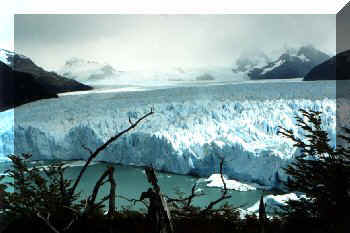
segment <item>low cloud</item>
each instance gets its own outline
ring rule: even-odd
[[[336,33],[336,15],[330,15],[29,15],[15,15],[14,39],[16,51],[33,58],[36,63],[50,70],[55,70],[62,66],[65,61],[72,57],[77,57],[109,63],[118,69],[155,69],[159,70],[173,67],[228,66],[234,64],[235,60],[243,50],[259,49],[267,53],[280,49],[285,46],[298,46],[306,44],[311,44],[327,53],[335,53]]]

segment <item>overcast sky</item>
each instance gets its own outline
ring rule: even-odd
[[[242,51],[249,49],[260,49],[268,53],[286,46],[298,46],[306,44],[311,44],[327,53],[334,54],[336,41],[336,15],[29,15],[15,15],[14,40],[14,45],[16,52],[29,56],[38,64],[49,70],[58,70],[70,57],[78,57],[101,62],[106,62],[121,70],[134,69],[153,69],[157,70],[180,66],[184,67],[213,66],[231,66]]]

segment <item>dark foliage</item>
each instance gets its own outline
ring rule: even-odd
[[[2,217],[8,222],[17,222],[18,220],[37,219],[44,218],[49,220],[52,225],[69,225],[72,219],[76,218],[76,213],[80,212],[82,205],[77,202],[79,196],[79,192],[73,195],[68,195],[67,191],[73,180],[65,179],[63,175],[65,169],[62,162],[56,162],[46,167],[37,165],[32,167],[30,167],[27,161],[28,156],[13,156],[15,155],[9,157],[14,167],[8,171],[9,177],[13,178],[13,182],[8,182],[4,184],[13,188],[14,192],[5,192],[3,200],[5,208]]]
[[[299,228],[304,229],[308,228],[309,232],[340,232],[350,221],[349,211],[350,203],[350,148],[340,145],[335,148],[330,145],[330,141],[327,130],[322,129],[321,122],[321,112],[300,110],[303,117],[296,117],[299,127],[303,130],[305,141],[295,136],[291,130],[281,128],[280,133],[293,141],[295,147],[299,148],[300,153],[290,165],[285,169],[290,178],[286,184],[287,188],[293,192],[298,192],[304,194],[303,198],[297,200],[289,201],[286,210],[287,212],[285,217],[288,225],[289,232],[295,232]],[[339,136],[348,144],[350,140],[349,136]],[[343,129],[349,135],[350,129]]]

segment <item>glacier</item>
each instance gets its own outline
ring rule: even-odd
[[[207,185],[207,187],[217,187],[224,188],[224,185],[226,185],[226,188],[230,190],[243,191],[247,191],[256,190],[256,188],[255,187],[248,184],[244,184],[239,182],[235,180],[228,180],[225,176],[221,177],[221,174],[213,174],[207,179],[205,179],[206,182],[210,182]],[[224,179],[224,183],[223,181]]]
[[[335,145],[336,137],[336,119],[335,82],[322,81],[312,82],[260,82],[231,83],[197,86],[181,86],[162,89],[139,91],[78,94],[66,94],[57,99],[40,100],[0,114],[2,120],[0,132],[0,160],[5,160],[8,153],[33,153],[33,160],[49,160],[53,159],[76,160],[87,159],[89,154],[81,145],[88,146],[92,151],[109,138],[129,126],[129,116],[133,121],[154,107],[155,113],[134,130],[120,138],[99,155],[96,160],[116,163],[124,165],[151,165],[160,170],[180,174],[188,174],[207,177],[218,172],[221,158],[225,159],[223,171],[227,178],[276,188],[286,178],[283,168],[299,153],[292,145],[291,141],[277,134],[279,125],[292,130],[298,136],[302,133],[296,126],[295,116],[300,108],[322,111],[323,127],[328,131],[332,144]]]
[[[1,112],[0,113],[0,163],[3,162],[9,162],[10,160],[5,155],[13,154],[14,152],[14,111],[15,110],[12,109]]]
[[[272,214],[280,213],[284,211],[282,207],[287,205],[288,200],[299,200],[300,198],[304,198],[307,196],[303,195],[299,195],[299,196],[294,193],[287,193],[289,194],[277,195],[268,195],[263,198],[263,201],[265,205],[266,212]],[[245,210],[249,213],[258,213],[259,209],[260,201],[257,201],[255,204]]]

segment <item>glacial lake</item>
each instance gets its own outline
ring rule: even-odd
[[[78,191],[81,191],[81,198],[86,199],[91,193],[92,189],[102,173],[106,170],[108,166],[115,166],[114,176],[117,184],[116,194],[131,199],[139,199],[142,192],[147,191],[148,188],[151,187],[147,180],[144,169],[138,167],[115,165],[117,164],[99,163],[88,166],[86,173],[83,176],[81,181],[78,187]],[[210,201],[216,200],[221,194],[221,188],[207,187],[207,183],[204,178],[199,178],[190,176],[171,174],[169,173],[157,172],[158,183],[160,186],[162,192],[172,198],[176,198],[179,191],[184,193],[186,195],[190,195],[193,184],[197,182],[197,191],[203,192],[205,195],[195,198],[193,202],[194,206],[206,207]],[[259,200],[263,190],[241,191],[229,190],[229,194],[233,197],[225,201],[230,204],[242,208],[247,208],[251,206]],[[143,209],[146,207],[141,203],[137,202],[135,205],[122,198],[117,197],[116,201],[117,209],[125,207],[132,209]],[[75,164],[66,169],[65,174],[66,177],[75,179],[78,175],[82,167],[79,165]],[[109,194],[109,184],[105,184],[99,191],[98,198],[99,199]],[[0,173],[4,172],[8,167],[3,162],[0,166]],[[11,181],[7,176],[4,181]],[[224,204],[224,201],[219,205]],[[106,203],[108,207],[108,200]]]

